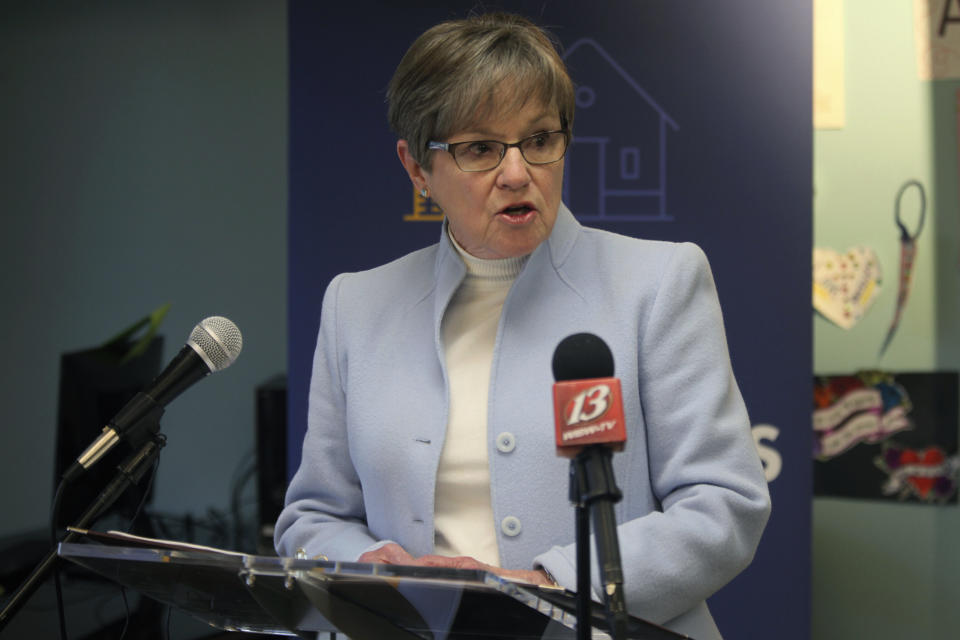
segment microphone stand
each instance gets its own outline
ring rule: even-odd
[[[576,531],[576,558],[577,580],[576,616],[577,620],[576,629],[576,640],[589,640],[591,636],[591,603],[590,592],[591,588],[590,579],[591,566],[589,546],[589,517],[587,506],[582,497],[587,491],[583,481],[583,475],[579,470],[576,460],[572,459],[570,466],[569,498],[575,507]]]
[[[138,483],[157,458],[166,441],[165,435],[155,432],[141,447],[127,458],[118,468],[118,473],[81,516],[74,528],[88,529],[104,511],[112,505],[129,486]],[[54,547],[22,584],[18,587],[0,613],[0,633],[36,591],[53,568],[58,558],[58,547]],[[69,531],[61,542],[71,542],[81,535],[73,531]]]
[[[588,506],[592,516],[607,622],[613,640],[624,640],[627,636],[628,618],[623,591],[623,577],[613,505],[622,499],[622,493],[616,484],[612,464],[612,451],[608,446],[592,445],[585,448],[571,461],[570,474],[570,499],[576,507],[577,582],[577,640],[585,640],[590,637],[590,564]]]

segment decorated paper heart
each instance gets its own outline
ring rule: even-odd
[[[846,329],[850,328],[859,321],[875,299],[881,288],[881,275],[879,263],[873,250],[867,247],[857,246],[849,249],[842,254],[830,249],[814,249],[813,262],[813,304],[815,309],[829,320]]]
[[[947,454],[943,449],[935,445],[920,449],[905,448],[895,443],[884,445],[882,455],[874,460],[877,466],[888,475],[881,489],[884,495],[896,496],[902,500],[912,497],[927,503],[943,503],[951,499],[957,489],[958,472],[960,472],[960,456]]]
[[[937,473],[940,472],[945,459],[944,453],[937,447],[929,447],[924,450],[903,449],[899,454],[899,467],[908,467],[913,472],[905,478],[920,498],[927,499],[937,480]]]
[[[918,464],[923,468],[932,471],[939,470],[945,461],[945,457],[942,451],[934,447],[925,449],[919,457]],[[927,498],[938,478],[931,472],[931,475],[915,476],[910,476],[909,481],[923,498]]]

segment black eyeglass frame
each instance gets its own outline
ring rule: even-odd
[[[457,166],[461,171],[475,173],[495,170],[500,165],[508,150],[515,147],[520,151],[521,155],[528,164],[536,166],[542,166],[559,162],[565,155],[571,140],[570,132],[565,129],[542,131],[526,137],[512,143],[495,140],[472,140],[450,143],[446,143],[435,141],[428,141],[427,150],[440,150],[450,152]],[[463,145],[477,144],[479,143],[494,143],[502,146],[498,161],[494,166],[484,169],[465,169],[460,166],[455,152],[456,148]],[[522,145],[530,140],[548,134],[562,134],[564,141],[563,151],[557,159],[545,162],[534,162],[529,160],[524,153]]]

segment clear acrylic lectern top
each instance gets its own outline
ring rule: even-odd
[[[575,639],[575,595],[569,592],[512,582],[486,572],[439,568],[338,562],[250,555],[214,550],[127,547],[92,544],[61,543],[59,556],[149,597],[178,608],[218,628],[293,636],[319,631],[340,631],[354,640],[394,638],[424,639],[511,638],[522,640]],[[628,637],[651,640],[666,640],[685,637],[633,617]],[[608,638],[602,607],[594,608],[592,638]]]

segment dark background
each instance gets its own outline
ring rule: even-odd
[[[811,212],[811,3],[772,3],[736,0],[721,2],[653,1],[607,3],[507,2],[484,5],[520,12],[552,30],[566,48],[583,37],[596,41],[678,126],[667,134],[667,221],[610,221],[592,224],[633,236],[695,242],[707,252],[717,280],[735,372],[754,424],[772,425],[778,435],[769,445],[782,456],[782,471],[771,482],[774,512],[753,565],[710,601],[720,628],[731,638],[761,637],[773,631],[781,638],[806,638],[809,634],[811,451],[810,422],[811,363],[810,282]],[[373,267],[437,240],[438,223],[403,222],[412,205],[412,189],[395,156],[395,140],[386,123],[385,88],[400,57],[417,35],[440,20],[465,16],[475,2],[407,3],[361,2],[338,6],[290,2],[290,217],[289,274],[290,472],[296,468],[305,425],[307,388],[323,290],[335,273]],[[633,100],[624,100],[615,122],[631,123],[647,117]],[[574,136],[612,133],[597,130],[585,111],[574,125]],[[575,83],[582,86],[597,79],[578,77],[576,65],[571,70]]]

